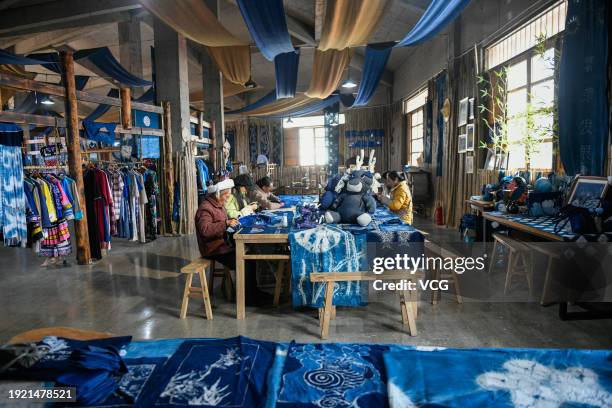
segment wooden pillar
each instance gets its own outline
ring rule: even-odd
[[[124,88],[126,87],[120,89],[121,105],[121,124],[124,129],[132,129],[132,118],[131,99],[131,95],[130,88]]]
[[[211,153],[211,161],[212,159],[213,168],[215,172],[219,170],[217,167],[217,158],[218,154],[216,146],[216,124],[214,120],[211,123],[210,135],[211,143],[210,149]]]
[[[80,264],[86,264],[90,263],[91,259],[87,221],[87,215],[85,205],[84,185],[81,158],[80,136],[79,132],[78,111],[75,80],[74,73],[74,61],[72,52],[68,51],[62,51],[61,56],[63,67],[63,82],[65,85],[65,113],[67,135],[66,140],[69,172],[71,176],[76,182],[78,196],[83,212],[83,216],[81,220],[75,220],[75,229],[77,253],[77,262]]]
[[[198,117],[198,127],[199,137],[202,138],[204,137],[203,131],[204,129],[203,121],[204,122],[203,116],[203,112],[199,112]]]
[[[172,157],[173,153],[172,148],[172,133],[171,110],[170,101],[165,101],[162,103],[163,107],[163,126],[164,130],[163,147],[163,174],[165,187],[165,194],[163,198],[165,205],[166,213],[164,218],[165,233],[176,234],[174,223],[172,223],[174,184],[173,162]]]

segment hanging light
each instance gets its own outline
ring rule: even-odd
[[[341,85],[344,89],[345,88],[351,89],[357,87],[357,83],[355,83],[351,78],[351,74],[350,76],[351,71],[350,70],[350,65],[348,68],[348,77],[346,81]]]
[[[55,102],[49,97],[51,96],[46,95],[41,99],[40,103],[44,105],[53,105]]]
[[[257,87],[257,83],[251,79],[249,79],[244,85],[245,88],[249,89],[253,89]]]

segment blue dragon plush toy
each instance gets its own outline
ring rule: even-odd
[[[343,178],[345,182],[332,207],[333,210],[328,210],[325,214],[325,221],[330,224],[335,223],[350,223],[365,226],[369,225],[372,219],[371,215],[376,211],[376,203],[371,194],[372,183],[374,182],[374,177],[371,172],[364,170],[354,170],[347,176]]]

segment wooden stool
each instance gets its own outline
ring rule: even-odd
[[[448,279],[452,279],[456,299],[457,303],[462,304],[462,300],[461,291],[459,283],[458,274],[454,271],[449,272],[440,270],[436,268],[434,272],[433,280]],[[428,252],[428,256],[432,255],[443,258],[458,258],[462,256],[449,249],[443,247],[428,240],[425,240],[425,248]],[[431,303],[435,305],[438,303],[438,298],[441,292],[441,289],[432,291]]]
[[[216,264],[215,260],[209,260],[210,264],[210,277],[211,281],[210,286],[210,297],[212,298],[214,295],[214,281],[215,277],[222,277],[222,289],[224,292],[226,298],[230,301],[234,301],[234,295],[235,291],[230,269],[224,266],[222,270],[215,270]]]
[[[209,321],[213,319],[210,297],[205,273],[205,269],[211,266],[211,261],[203,258],[199,258],[189,264],[181,269],[181,273],[187,274],[187,278],[185,284],[181,309],[180,318],[184,319],[186,316],[190,297],[201,297],[204,303],[204,308],[206,317]],[[200,284],[200,288],[191,286],[194,274],[199,274]]]
[[[547,266],[545,276],[544,285],[540,301],[540,304],[543,306],[551,303],[546,301],[550,290],[552,269],[553,264],[555,260],[559,260],[561,258],[560,254],[554,251],[550,248],[546,247],[546,244],[542,245],[542,244],[533,243],[528,246],[533,250],[539,252],[547,257]]]
[[[512,276],[516,274],[523,275],[526,277],[530,295],[532,293],[533,281],[533,259],[532,252],[527,244],[499,233],[493,233],[494,245],[489,272],[490,273],[495,262],[496,253],[498,244],[508,249],[509,253],[507,263],[506,276],[504,288],[504,295],[510,287]]]

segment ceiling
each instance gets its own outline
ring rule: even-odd
[[[120,60],[119,47],[118,21],[132,21],[140,27],[143,65],[141,74],[148,79],[151,75],[150,48],[153,44],[152,17],[134,0],[100,0],[84,2],[80,0],[0,0],[0,47],[14,47],[13,51],[21,54],[69,47],[76,50],[104,46],[109,47],[115,56]],[[314,49],[315,15],[315,2],[320,0],[284,0],[285,10],[290,21],[290,29],[295,45],[302,46],[298,79],[298,91],[306,90],[309,83]],[[428,5],[429,0],[392,0],[370,42],[383,42],[401,39],[417,21]],[[232,108],[241,106],[249,100],[274,88],[274,65],[254,48],[252,56],[252,78],[262,87],[255,92],[226,98],[226,104]],[[252,43],[251,37],[234,0],[219,0],[219,13],[222,24],[234,35]],[[393,74],[408,56],[408,49],[397,49],[392,53],[387,68],[386,79],[377,92],[386,94],[392,82]],[[76,73],[93,76],[86,89],[104,93],[113,85],[101,75],[79,65]],[[201,68],[194,57],[189,63],[189,78],[190,92],[202,91]],[[355,50],[356,54],[351,64],[351,77],[359,80],[364,51],[362,47]],[[59,79],[44,68],[38,67],[27,67],[32,71],[40,72],[42,80],[54,81]],[[39,16],[35,18],[30,15],[37,10],[44,12],[49,18]],[[310,45],[299,33],[301,29],[311,37]],[[105,5],[112,8],[112,13],[105,9],[99,9]],[[10,21],[2,21],[7,16],[12,16]],[[291,26],[299,28],[292,31]]]

